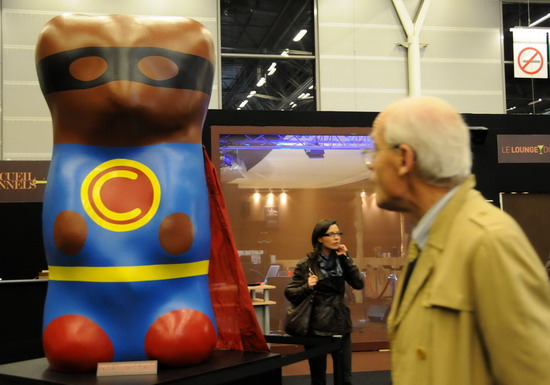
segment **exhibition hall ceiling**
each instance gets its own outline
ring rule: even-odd
[[[314,76],[315,72],[313,16],[313,0],[221,0],[221,8],[222,102],[223,109],[284,110],[315,110]]]
[[[241,109],[264,110],[316,110],[316,97],[315,42],[314,0],[220,0],[221,22],[222,82],[222,108],[229,110]],[[532,1],[502,1],[502,20],[505,72],[506,112],[513,114],[550,114],[550,88],[546,79],[515,78],[513,68],[514,60],[511,27],[550,28],[550,2],[546,0]],[[299,31],[306,31],[305,35],[294,41]],[[258,58],[259,53],[265,57]]]

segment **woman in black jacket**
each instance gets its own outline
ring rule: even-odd
[[[344,381],[346,385],[351,384],[351,333],[352,325],[349,308],[344,304],[345,285],[346,281],[352,288],[359,290],[364,287],[363,276],[351,259],[345,245],[341,243],[342,233],[339,228],[336,221],[331,219],[323,219],[316,224],[313,230],[311,239],[313,250],[307,257],[299,262],[295,268],[292,280],[285,289],[285,296],[295,306],[301,303],[310,293],[315,292],[313,307],[308,335],[315,336],[322,336],[343,335],[343,363]],[[326,354],[309,359],[312,385],[326,385]],[[306,349],[313,347],[305,345]]]

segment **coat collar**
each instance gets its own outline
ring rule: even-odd
[[[470,175],[460,186],[456,194],[442,210],[435,220],[430,231],[427,242],[427,247],[433,247],[441,251],[446,241],[450,230],[450,226],[441,226],[442,223],[449,223],[449,220],[453,218],[463,205],[466,199],[467,193],[475,187],[475,175]]]

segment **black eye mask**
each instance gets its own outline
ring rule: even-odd
[[[120,80],[137,82],[156,87],[196,90],[210,95],[213,78],[213,66],[211,62],[204,58],[194,55],[157,47],[85,47],[61,52],[48,56],[39,61],[37,65],[38,76],[43,95],[59,91],[78,90],[91,88],[111,82]],[[158,56],[170,59],[178,66],[179,71],[174,77],[164,80],[155,80],[148,77],[141,72],[138,67],[139,60],[152,56]],[[107,64],[107,69],[103,74],[94,80],[84,81],[76,79],[70,74],[69,67],[75,60],[86,57],[99,57],[105,60]]]

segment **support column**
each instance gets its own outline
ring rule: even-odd
[[[408,76],[409,96],[419,96],[421,92],[420,50],[421,46],[426,46],[420,43],[419,38],[420,33],[430,4],[430,0],[421,0],[417,14],[413,22],[404,4],[403,0],[392,0],[392,1],[402,25],[404,31],[407,37],[407,42],[398,44],[408,49]]]

